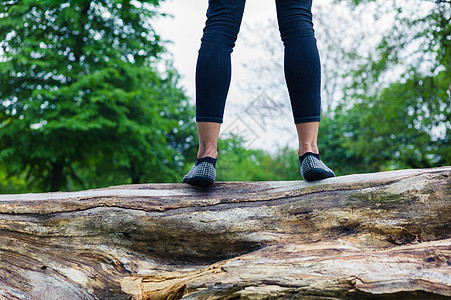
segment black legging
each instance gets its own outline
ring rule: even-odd
[[[201,42],[196,69],[196,122],[213,122],[222,123],[225,105],[231,78],[231,56],[240,27],[245,5],[245,0],[209,0],[206,24]],[[320,121],[320,82],[321,78],[320,61],[314,34],[311,10],[312,0],[276,0],[278,24],[285,50],[284,61],[284,67],[285,77],[290,97],[291,105],[295,123]]]

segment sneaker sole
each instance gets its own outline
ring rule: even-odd
[[[203,188],[210,187],[213,183],[215,181],[210,178],[206,177],[191,177],[193,178],[185,179],[184,178],[183,183],[187,183],[191,185]]]
[[[335,177],[335,175],[322,169],[311,169],[304,174],[304,180],[308,181],[312,181],[324,179],[332,177]]]

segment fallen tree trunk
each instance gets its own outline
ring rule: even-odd
[[[250,299],[400,299],[449,298],[451,293],[451,166],[433,169],[408,170],[346,176],[309,183],[301,181],[279,182],[218,182],[209,190],[197,189],[184,184],[151,184],[127,185],[79,192],[11,195],[0,195],[0,298],[11,299],[130,299],[233,299],[237,298]]]

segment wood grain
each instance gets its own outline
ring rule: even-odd
[[[274,182],[218,182],[209,190],[197,189],[184,184],[151,184],[129,185],[77,192],[9,195],[0,195],[0,299],[156,299],[401,299],[444,299],[451,296],[451,166],[433,169],[407,170],[345,176],[309,183],[302,181]]]

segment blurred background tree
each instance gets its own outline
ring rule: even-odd
[[[47,191],[87,188],[127,182],[136,183],[144,181],[171,181],[181,170],[184,164],[184,152],[193,142],[194,128],[192,123],[193,111],[183,91],[178,85],[178,74],[170,65],[157,69],[163,64],[158,56],[165,51],[159,37],[150,25],[149,20],[157,15],[155,8],[160,1],[115,1],[111,0],[75,1],[1,1],[0,8],[0,45],[4,53],[0,63],[0,162],[7,175],[23,178],[27,183],[26,190]]]
[[[346,129],[342,131],[346,138],[340,148],[346,149],[348,153],[356,153],[361,158],[354,160],[360,168],[355,171],[377,171],[389,169],[418,168],[451,165],[451,116],[450,95],[451,67],[451,1],[431,1],[409,0],[403,1],[349,0],[354,7],[364,7],[368,12],[370,7],[374,7],[375,19],[383,20],[384,15],[394,13],[392,24],[379,37],[377,46],[364,54],[353,56],[358,63],[351,66],[348,73],[351,82],[344,87],[344,98],[334,113],[337,118],[328,122],[337,123],[336,127]]]

